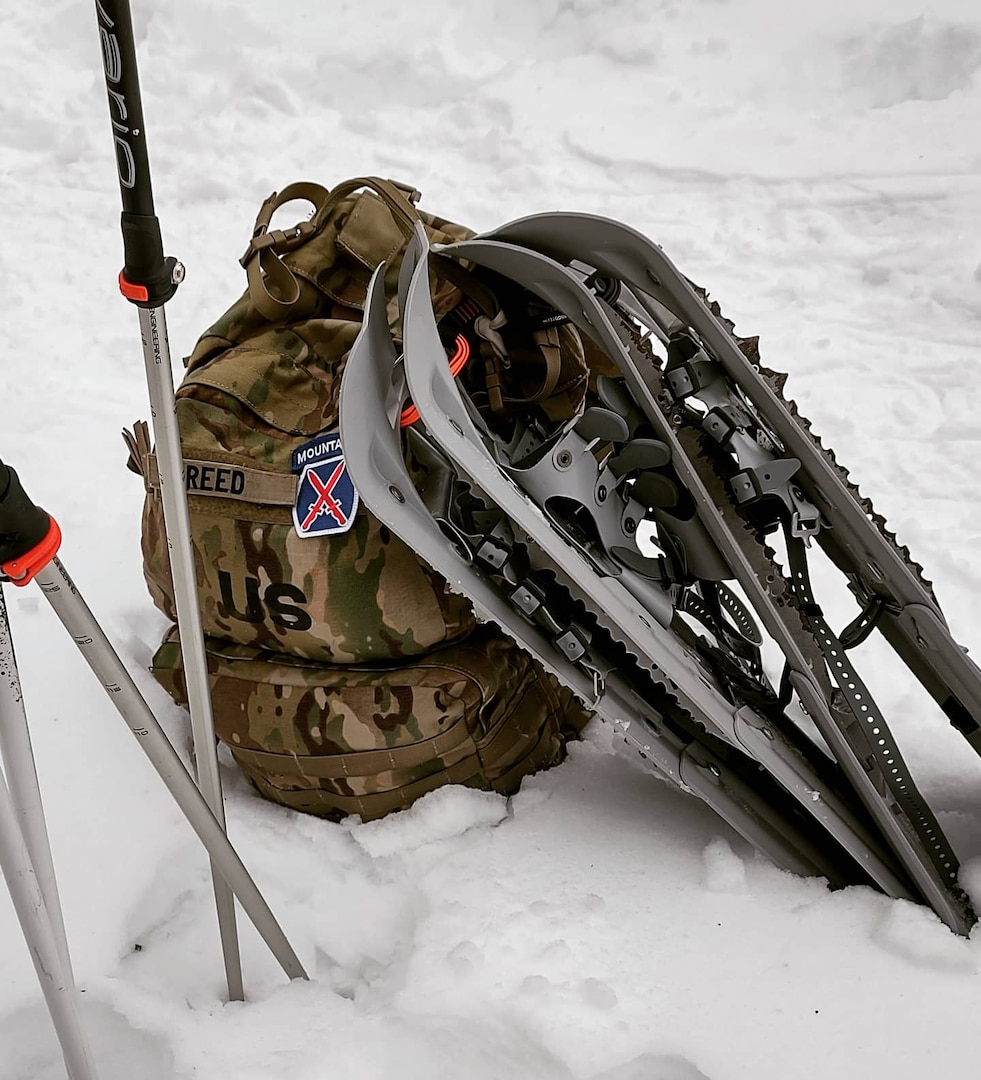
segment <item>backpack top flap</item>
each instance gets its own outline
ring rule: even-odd
[[[392,204],[368,190],[334,199],[335,192],[346,190],[359,181],[348,181],[329,192],[317,185],[293,185],[264,203],[255,227],[258,232],[242,260],[249,275],[249,286],[244,295],[201,336],[187,362],[188,373],[194,372],[220,352],[257,336],[270,324],[299,323],[314,318],[360,322],[370,276],[379,264],[392,258],[386,281],[389,295],[394,296],[407,235],[393,213]],[[312,219],[284,232],[268,233],[269,205],[282,205],[293,188],[301,187],[325,193]],[[433,243],[447,244],[473,237],[475,232],[436,216],[419,211],[402,200],[425,226]],[[449,310],[460,296],[449,282],[437,282],[433,298],[438,310]],[[252,250],[259,237],[272,237],[270,245]],[[407,190],[406,185],[377,181]],[[266,268],[272,268],[272,274],[261,275]]]

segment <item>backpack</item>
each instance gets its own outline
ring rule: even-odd
[[[461,783],[511,793],[524,775],[562,760],[566,740],[581,729],[589,713],[494,626],[477,626],[470,606],[362,505],[348,475],[337,430],[338,393],[346,359],[360,328],[368,283],[375,268],[390,259],[386,277],[393,331],[398,332],[397,292],[402,250],[419,220],[434,244],[473,237],[473,231],[415,209],[418,193],[406,185],[373,177],[350,180],[329,191],[317,184],[294,184],[263,202],[243,263],[248,290],[198,339],[175,397],[217,735],[262,795],[296,809],[332,817],[355,813],[367,820],[401,808],[443,783]],[[585,394],[588,371],[569,329],[484,328],[489,340],[505,329],[521,362],[502,372],[488,341],[476,341],[468,378],[481,378],[488,408],[505,414],[510,402],[535,403],[551,416],[572,415]],[[146,492],[142,526],[144,574],[154,604],[174,622],[175,610],[155,460],[145,423],[128,434],[131,468],[143,475]],[[431,285],[438,316],[463,322],[488,301],[490,287],[448,260]],[[152,673],[176,701],[187,704],[176,626],[153,658]],[[269,231],[276,209],[299,198],[314,204],[313,216],[290,229]]]

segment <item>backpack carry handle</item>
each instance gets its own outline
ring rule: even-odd
[[[340,183],[329,191],[321,185],[309,182],[299,182],[288,185],[282,192],[273,192],[261,205],[249,245],[240,260],[247,273],[249,295],[257,310],[271,322],[283,321],[300,297],[300,286],[293,272],[282,260],[281,256],[299,247],[321,231],[332,213],[345,197],[363,188],[370,188],[385,202],[397,227],[408,240],[412,236],[415,226],[421,219],[413,203],[421,196],[418,191],[396,181],[373,177],[359,177]],[[311,218],[288,229],[268,231],[275,210],[293,200],[306,200],[314,206]]]

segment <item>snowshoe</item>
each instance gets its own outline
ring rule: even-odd
[[[880,632],[976,749],[981,749],[981,673],[950,635],[928,581],[782,392],[786,377],[761,366],[753,340],[737,339],[718,309],[677,270],[660,248],[627,226],[600,217],[556,212],[522,219],[475,239],[433,249],[420,227],[403,258],[398,299],[402,342],[394,339],[387,315],[383,266],[373,276],[361,331],[346,365],[339,408],[342,439],[355,484],[369,509],[471,601],[478,615],[499,625],[583,700],[653,772],[700,798],[774,863],[795,873],[824,875],[832,885],[870,884],[889,895],[927,903],[955,932],[967,933],[976,918],[958,883],[958,858],[912,779],[884,718],[847,654],[871,633]],[[504,415],[492,402],[511,359],[500,333],[510,314],[495,298],[506,285],[536,299],[540,325],[572,326],[607,365],[573,415],[557,421],[526,395]],[[859,603],[859,616],[839,635],[829,626],[812,591],[807,557],[815,543],[841,572]],[[468,296],[462,316],[437,322],[429,293],[435,262]],[[487,357],[484,381],[460,376],[456,341]],[[768,676],[765,658],[776,647],[783,659],[780,675]]]

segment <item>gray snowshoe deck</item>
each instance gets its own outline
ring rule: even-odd
[[[533,217],[439,252],[506,275],[564,314],[616,363],[623,377],[599,387],[603,404],[544,436],[505,440],[490,429],[449,371],[429,295],[430,249],[422,231],[405,256],[401,293],[404,361],[388,330],[381,273],[372,280],[364,328],[348,361],[341,396],[341,433],[352,476],[367,506],[472,602],[480,617],[494,621],[591,706],[657,774],[696,794],[778,865],[795,872],[823,874],[834,884],[871,882],[889,895],[924,900],[954,929],[966,933],[974,917],[957,884],[957,859],[910,776],[879,712],[810,593],[805,545],[813,536],[849,576],[868,614],[846,633],[846,644],[875,628],[882,630],[904,659],[913,630],[924,641],[912,669],[964,728],[977,711],[971,683],[978,671],[949,640],[939,609],[922,576],[883,531],[778,394],[782,378],[756,372],[736,341],[658,248],[632,230],[600,218],[555,213]],[[754,615],[787,660],[779,692],[763,675]],[[821,735],[815,742],[785,712],[794,694]],[[777,563],[763,536],[783,525],[789,573]],[[403,432],[398,419],[409,394],[422,424]],[[407,449],[424,467],[426,480],[417,491],[406,466]],[[637,543],[641,521],[656,531],[656,546]],[[652,337],[668,352],[661,362],[648,346]],[[593,448],[608,441],[612,450],[598,459]],[[736,583],[750,608],[725,583]]]

